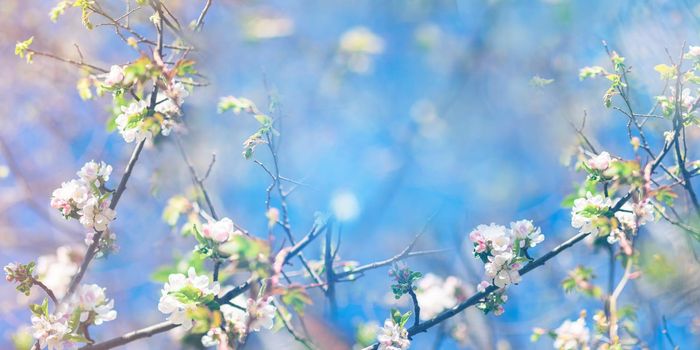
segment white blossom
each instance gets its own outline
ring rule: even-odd
[[[610,165],[613,160],[608,152],[604,151],[599,154],[591,158],[586,161],[586,165],[590,168],[595,170],[603,171],[608,169]]]
[[[64,216],[68,216],[75,211],[82,207],[84,203],[88,200],[90,194],[90,190],[85,182],[78,180],[71,180],[66,182],[62,183],[61,187],[53,191],[50,204],[52,208],[60,210]]]
[[[420,316],[422,320],[430,319],[446,309],[453,307],[470,293],[469,288],[460,280],[454,276],[450,276],[445,279],[429,272],[418,281],[416,293],[421,311]]]
[[[150,131],[144,130],[142,118],[143,118],[149,105],[143,100],[137,102],[133,102],[127,106],[121,106],[121,114],[118,115],[115,121],[117,128],[124,139],[128,143],[135,142],[133,141],[139,142],[145,139],[149,139],[153,136]]]
[[[379,345],[379,350],[404,350],[409,348],[410,343],[407,330],[403,327],[397,324],[391,319],[385,320],[383,328],[380,329],[377,338]]]
[[[187,276],[180,274],[172,274],[170,275],[161,292],[162,295],[159,301],[158,307],[159,311],[165,314],[170,314],[167,319],[173,323],[182,325],[184,329],[190,329],[192,326],[192,320],[188,313],[196,308],[200,303],[202,299],[213,297],[219,293],[220,287],[217,281],[210,283],[208,275],[197,275],[193,267],[189,267]],[[181,295],[175,295],[184,288],[195,289],[199,292],[198,298],[193,300]]]
[[[110,222],[114,220],[116,216],[116,212],[110,208],[107,201],[99,202],[98,198],[93,197],[89,199],[78,213],[81,215],[79,221],[87,228],[92,228],[97,231],[101,232],[106,230]]]
[[[77,349],[77,344],[64,339],[71,331],[69,324],[69,315],[64,313],[57,312],[56,314],[42,315],[41,316],[35,315],[31,316],[32,330],[32,335],[39,343],[40,348],[47,348],[50,350],[62,350]]]
[[[531,248],[544,241],[544,236],[541,232],[540,227],[535,227],[531,220],[521,220],[514,222],[512,222],[510,226],[513,236],[519,240],[519,244],[520,248]]]
[[[116,65],[112,65],[109,72],[106,77],[104,81],[104,86],[111,87],[120,84],[123,80],[125,76],[123,67]]]
[[[93,323],[98,326],[104,322],[113,320],[117,317],[117,313],[114,309],[114,300],[107,299],[105,293],[105,289],[95,284],[91,284],[89,285],[81,285],[76,292],[72,295],[70,303],[72,308],[76,308],[80,310],[80,321],[85,322],[91,315],[93,318]]]
[[[590,337],[590,333],[586,325],[585,319],[580,318],[575,321],[566,320],[555,330],[556,336],[554,343],[554,348],[561,350],[573,350],[586,349],[588,348],[587,344]]]
[[[700,46],[692,46],[692,45],[688,47],[688,51],[684,56],[684,58],[689,59],[700,59]]]
[[[638,204],[627,202],[621,206],[620,210],[615,213],[615,216],[624,227],[631,229],[635,229],[649,222],[654,220],[654,209],[652,204],[648,202]]]
[[[98,163],[94,161],[88,161],[80,170],[77,174],[81,179],[87,183],[92,183],[98,180],[103,184],[110,179],[109,178],[112,171],[112,167],[104,162]]]
[[[476,247],[483,251],[489,247],[497,251],[503,251],[508,250],[511,243],[510,235],[509,234],[504,226],[493,224],[487,225],[478,225],[476,229],[470,233],[470,239],[479,245]]]
[[[518,270],[520,264],[514,264],[513,260],[515,257],[513,253],[507,250],[506,252],[502,252],[494,256],[489,256],[489,262],[485,264],[485,269],[486,273],[494,282],[497,287],[502,288],[509,284],[516,284],[520,282],[520,276]]]
[[[217,221],[210,221],[202,225],[202,235],[207,238],[214,240],[215,242],[222,243],[228,240],[230,236],[234,234],[234,224],[232,220],[228,218],[224,218]]]
[[[591,233],[595,236],[598,232],[598,228],[592,223],[597,216],[597,213],[603,213],[609,209],[612,205],[612,201],[608,198],[598,195],[593,196],[589,191],[584,198],[579,198],[575,200],[572,210],[572,216],[571,223],[572,227],[580,229],[580,233]]]
[[[84,252],[77,247],[67,246],[60,246],[54,254],[40,256],[37,260],[35,271],[37,273],[38,279],[54,292],[55,296],[60,299],[65,295],[72,276],[76,273],[83,258]]]
[[[256,300],[248,299],[247,303],[248,321],[250,330],[257,332],[264,328],[265,329],[271,329],[274,324],[274,319],[276,308],[272,305],[273,297],[267,297],[269,298]]]
[[[224,340],[226,336],[220,328],[216,328],[212,328],[201,338],[201,342],[204,347],[213,347],[219,345],[222,341],[222,337]]]

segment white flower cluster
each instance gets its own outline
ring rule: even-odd
[[[41,348],[48,347],[49,350],[64,350],[77,348],[77,343],[85,341],[78,340],[86,338],[82,332],[88,325],[97,325],[116,319],[117,313],[114,309],[114,301],[106,298],[105,289],[94,284],[89,285],[80,285],[74,294],[65,302],[59,305],[55,313],[51,314],[45,312],[33,315],[31,319],[32,325],[32,335],[38,341]]]
[[[39,316],[35,315],[31,317],[32,327],[32,337],[37,340],[41,349],[48,347],[49,350],[64,350],[75,349],[77,348],[77,344],[65,338],[72,332],[68,325],[69,319],[69,315],[64,313],[55,313],[57,314],[43,315]]]
[[[220,287],[218,282],[210,282],[209,277],[205,275],[197,275],[194,268],[190,267],[186,276],[183,274],[173,274],[169,275],[168,281],[164,286],[161,292],[162,295],[159,301],[158,307],[159,311],[165,314],[169,314],[168,319],[171,323],[180,324],[187,330],[191,328],[193,323],[190,312],[194,310],[200,305],[214,299],[219,292]]]
[[[127,143],[136,142],[140,142],[144,140],[151,140],[155,134],[159,132],[165,136],[169,135],[172,130],[179,125],[178,120],[182,113],[181,106],[189,93],[182,83],[173,83],[166,91],[156,94],[156,103],[154,108],[154,112],[158,113],[161,117],[152,119],[148,118],[148,101],[151,99],[149,95],[145,99],[138,101],[133,101],[129,105],[121,107],[121,112],[117,117],[115,121],[118,130]]]
[[[86,228],[100,232],[107,230],[109,223],[114,220],[116,213],[113,209],[109,208],[109,203],[108,199],[110,192],[104,187],[112,171],[112,167],[103,162],[98,163],[94,161],[90,161],[84,165],[77,174],[79,178],[64,182],[61,187],[53,191],[50,205],[61,212],[64,217],[69,218],[76,218]]]
[[[580,233],[592,233],[593,235],[597,235],[599,231],[598,227],[595,224],[595,219],[605,214],[611,208],[612,204],[611,199],[598,194],[599,195],[592,195],[589,191],[585,197],[576,199],[573,204],[572,211],[572,216],[571,223],[572,227],[579,229]]]
[[[210,239],[218,243],[222,243],[227,241],[234,235],[239,235],[244,234],[239,230],[235,230],[234,224],[232,220],[228,218],[223,218],[223,219],[216,221],[211,220],[206,223],[202,225],[202,235],[206,238]]]
[[[432,319],[440,313],[448,309],[453,307],[467,299],[474,292],[472,288],[455,276],[449,276],[444,279],[432,273],[428,273],[418,281],[416,292],[420,309],[420,319],[425,320]],[[468,323],[465,314],[460,314],[444,322],[445,332],[462,346],[466,345],[469,341]]]
[[[470,233],[469,237],[473,243],[473,253],[485,262],[485,272],[495,286],[503,288],[510,284],[516,284],[520,282],[519,270],[522,262],[527,261],[526,252],[528,248],[534,247],[545,239],[539,228],[534,226],[530,220],[522,220],[511,223],[510,228],[495,224],[485,225],[480,225]]]
[[[89,319],[91,324],[99,325],[104,322],[114,320],[118,314],[114,309],[114,301],[106,298],[105,289],[95,284],[88,285],[82,285],[77,289],[76,293],[71,296],[71,300],[69,304],[69,308],[80,313],[80,322],[87,322]]]
[[[225,321],[225,330],[236,335],[239,339],[243,339],[250,332],[258,332],[264,329],[271,329],[274,325],[274,319],[276,311],[272,297],[260,298],[256,300],[249,298],[246,301],[243,296],[239,296],[232,301],[232,304],[224,304],[219,307]],[[221,329],[218,328],[209,330],[207,334],[203,336],[201,340],[203,345],[207,347],[215,346],[219,344],[222,338]],[[239,306],[244,303],[247,306]]]
[[[410,345],[410,341],[408,338],[408,332],[402,325],[397,324],[392,318],[385,320],[383,328],[380,329],[377,338],[379,345],[379,350],[403,350],[408,349]]]
[[[420,318],[423,320],[431,319],[446,309],[451,308],[467,298],[471,294],[471,290],[462,281],[456,277],[450,276],[444,279],[432,273],[428,273],[418,281],[416,293],[421,311]]]
[[[588,344],[590,336],[589,330],[586,326],[585,318],[580,318],[575,321],[566,320],[555,330],[556,336],[554,343],[554,348],[560,350],[573,350],[588,349]]]
[[[599,194],[593,196],[589,191],[585,197],[576,199],[573,206],[571,224],[573,228],[578,228],[580,233],[590,233],[594,236],[598,235],[600,231],[597,221],[604,218],[613,205],[613,201]],[[635,230],[642,225],[654,220],[654,207],[648,200],[640,203],[634,203],[626,202],[614,215],[620,224],[619,226],[614,226],[607,238],[608,242],[612,244],[618,241],[623,234],[622,229]]]
[[[36,272],[39,280],[52,290],[57,298],[61,299],[67,291],[70,281],[74,274],[78,271],[79,265],[82,261],[84,257],[84,250],[74,246],[62,246],[57,249],[55,254],[44,255],[37,258]]]

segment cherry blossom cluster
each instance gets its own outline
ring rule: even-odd
[[[508,285],[520,283],[521,278],[519,270],[524,262],[531,260],[528,254],[528,249],[534,247],[545,239],[539,228],[534,226],[531,220],[521,220],[510,223],[510,228],[495,224],[478,226],[468,235],[473,245],[473,254],[484,262],[485,272],[489,280],[481,282],[476,288],[482,293],[488,286],[493,285],[501,289],[491,292],[476,306],[486,313],[493,311],[496,316],[504,313],[503,304],[508,300],[504,290]]]
[[[159,92],[156,96],[154,112],[149,114],[149,103],[151,96],[145,98],[120,107],[120,111],[115,120],[117,129],[127,143],[138,142],[145,140],[150,140],[159,133],[166,137],[172,130],[180,125],[179,120],[182,114],[181,107],[189,92],[181,82],[175,82],[168,85],[164,92]],[[104,82],[106,86],[116,86],[123,83],[125,77],[123,68],[119,66],[113,66]]]
[[[522,220],[511,223],[510,228],[496,224],[480,225],[468,235],[473,244],[473,253],[485,263],[485,272],[493,284],[499,288],[503,288],[510,284],[517,284],[520,280],[519,270],[523,262],[528,261],[527,249],[532,248],[544,240],[544,236],[539,228],[534,226],[531,220]]]
[[[586,325],[585,318],[581,317],[574,321],[566,320],[553,332],[557,335],[554,341],[554,348],[560,350],[585,350],[589,348],[588,344],[590,337],[590,332]]]
[[[418,281],[416,292],[418,303],[421,311],[420,316],[420,320],[428,320],[433,318],[442,312],[457,305],[465,300],[473,293],[473,289],[458,278],[454,276],[449,276],[444,279],[432,273],[428,273],[423,278]],[[466,317],[463,313],[446,321],[443,327],[448,335],[464,346],[468,341],[468,333]]]
[[[258,332],[264,329],[271,329],[274,325],[274,318],[277,310],[273,303],[273,297],[268,297],[255,299],[249,298],[247,300],[241,295],[231,300],[231,304],[224,304],[220,306],[220,310],[223,316],[225,323],[223,331],[220,327],[212,328],[202,337],[201,341],[203,346],[208,347],[215,346],[221,343],[225,344],[229,334],[235,335],[239,340],[243,340],[250,332]]]
[[[65,245],[57,248],[55,254],[51,254],[43,255],[38,258],[35,271],[37,275],[37,279],[46,285],[53,292],[56,297],[60,299],[64,297],[68,289],[71,279],[77,272],[85,254],[84,250],[79,246]]]
[[[190,267],[186,275],[182,274],[171,274],[161,291],[161,296],[158,306],[159,311],[165,314],[169,314],[167,319],[174,324],[181,324],[185,330],[189,330],[193,324],[191,312],[195,310],[200,306],[205,305],[213,301],[220,291],[220,286],[218,282],[210,282],[209,277],[205,275],[197,275],[194,268]]]
[[[472,294],[472,290],[459,279],[454,276],[449,276],[444,279],[432,273],[428,273],[421,279],[417,283],[416,295],[418,296],[418,302],[421,310],[420,317],[423,320],[431,319],[443,311],[454,306],[463,301]]]
[[[114,301],[106,297],[105,289],[95,284],[80,285],[74,294],[66,301],[59,304],[54,313],[48,313],[48,303],[32,307],[33,316],[31,317],[32,329],[32,334],[42,349],[48,347],[49,350],[77,349],[79,343],[85,343],[92,342],[86,329],[91,325],[100,325],[105,322],[115,320],[118,314],[114,309]]]
[[[639,203],[633,203],[627,202],[617,211],[612,215],[617,221],[613,224],[610,223],[610,211],[613,205],[613,200],[600,194],[594,195],[588,192],[585,197],[579,198],[575,200],[571,212],[572,216],[571,223],[572,227],[579,229],[579,233],[589,233],[593,236],[607,236],[608,243],[613,244],[624,238],[624,230],[629,230],[634,231],[643,225],[654,220],[654,208],[648,199]]]
[[[591,233],[594,238],[598,236],[607,237],[607,241],[611,244],[625,239],[624,232],[625,230],[634,232],[642,225],[654,220],[654,207],[649,198],[641,198],[634,197],[632,201],[625,202],[612,216],[610,211],[616,201],[606,196],[587,192],[585,196],[574,200],[572,211],[572,226],[579,229],[580,233]],[[607,181],[613,179],[612,173],[614,164],[624,165],[620,160],[613,158],[608,152],[604,151],[584,161],[583,165],[589,174],[589,178],[595,181]],[[616,220],[611,222],[613,216]]]
[[[410,313],[402,316],[401,314],[393,310],[391,318],[385,320],[383,327],[379,331],[377,335],[377,340],[379,344],[378,350],[403,350],[408,349],[410,345],[410,341],[408,338],[408,332],[404,327]]]
[[[111,191],[105,187],[113,168],[103,162],[89,161],[77,172],[78,178],[62,183],[61,187],[53,191],[50,204],[52,208],[59,210],[64,217],[77,219],[85,228],[89,229],[88,242],[95,231],[100,232],[106,231],[110,222],[116,218],[116,212],[109,207]]]

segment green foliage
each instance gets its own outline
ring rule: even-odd
[[[12,343],[15,349],[31,349],[34,343],[34,339],[30,330],[30,328],[23,328],[12,334],[11,337]]]
[[[48,299],[45,298],[42,303],[43,304],[33,304],[29,305],[30,310],[35,316],[40,317],[47,317],[49,316],[48,305]]]
[[[397,309],[393,308],[391,310],[391,317],[394,323],[403,328],[405,328],[405,325],[410,318],[410,317],[412,313],[413,312],[409,311],[403,314]]]
[[[579,74],[579,79],[581,80],[593,78],[606,74],[606,72],[604,68],[599,66],[592,66],[588,67],[581,68]]]
[[[407,294],[411,291],[415,290],[414,282],[421,278],[423,276],[420,272],[412,271],[407,267],[399,264],[395,264],[389,273],[394,279],[396,283],[391,285],[391,288],[394,295],[395,299],[398,299],[405,294]]]
[[[170,198],[167,204],[162,213],[162,218],[169,226],[173,226],[177,225],[179,219],[181,214],[187,213],[191,208],[191,203],[185,196],[177,195]]]
[[[84,100],[88,100],[93,98],[93,95],[91,89],[91,82],[90,78],[86,77],[82,77],[84,78],[79,79],[77,83],[76,87],[79,93],[79,96]]]
[[[17,283],[16,290],[28,296],[30,293],[31,289],[35,282],[34,271],[36,263],[32,261],[26,264],[12,264],[4,267],[4,271],[6,275],[6,280],[9,282],[13,282]]]
[[[355,342],[357,346],[362,347],[367,347],[373,344],[376,340],[378,332],[379,326],[375,323],[362,323],[357,326],[355,337]]]
[[[602,296],[602,291],[600,287],[594,285],[592,281],[595,277],[592,269],[581,266],[577,266],[574,270],[570,271],[568,277],[562,281],[562,286],[565,292],[568,293],[576,291],[590,297],[599,298]]]
[[[218,113],[223,113],[231,110],[235,114],[239,114],[243,111],[250,113],[254,113],[258,110],[254,103],[250,100],[246,98],[240,97],[227,96],[221,98],[217,106]]]
[[[561,203],[562,207],[569,208],[573,207],[574,202],[576,199],[585,197],[587,193],[596,194],[597,190],[596,186],[598,182],[591,179],[587,179],[581,186],[576,185],[576,190],[572,193],[566,196]]]
[[[267,242],[263,240],[243,235],[235,235],[227,242],[222,244],[218,249],[221,254],[229,257],[235,269],[240,270],[245,270],[250,271],[259,277],[264,278],[269,277],[271,271],[270,256],[271,250]]]
[[[27,63],[32,63],[32,60],[34,53],[33,51],[29,50],[29,47],[33,42],[34,37],[33,36],[28,39],[23,41],[17,42],[15,48],[15,55],[19,56],[21,58],[26,58]]]
[[[72,7],[77,7],[81,9],[81,19],[84,26],[88,29],[93,29],[94,25],[90,21],[89,17],[92,11],[90,7],[94,4],[94,0],[75,0]]]
[[[52,22],[56,23],[59,17],[64,14],[66,8],[70,5],[70,1],[66,0],[64,0],[59,2],[49,11],[49,16]]]
[[[284,288],[281,298],[282,302],[286,305],[291,306],[299,315],[303,315],[305,306],[312,304],[312,300],[308,294],[303,286],[297,285]]]
[[[677,74],[677,70],[675,66],[671,66],[664,64],[659,64],[654,67],[654,70],[660,73],[660,76],[662,80],[666,80],[675,79],[675,78]]]

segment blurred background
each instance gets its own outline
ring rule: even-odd
[[[421,249],[450,248],[448,253],[408,260],[410,268],[444,277],[454,275],[473,286],[482,279],[483,265],[470,255],[466,234],[476,225],[532,218],[548,239],[532,252],[538,256],[574,234],[568,211],[560,203],[583,178],[566,164],[575,150],[576,135],[570,123],[579,125],[587,113],[586,131],[597,146],[619,156],[632,157],[622,117],[601,105],[606,81],[578,81],[578,69],[588,65],[608,65],[602,40],[626,58],[633,71],[633,100],[645,111],[663,87],[653,66],[667,61],[666,48],[677,58],[683,44],[700,45],[700,6],[694,1],[578,1],[556,0],[528,1],[232,1],[216,0],[197,39],[200,50],[193,55],[211,85],[195,89],[184,105],[188,130],[183,142],[198,169],[205,170],[214,152],[218,158],[206,185],[220,214],[265,237],[265,190],[270,180],[259,167],[241,157],[242,143],[257,123],[249,118],[215,112],[219,96],[246,96],[263,108],[271,91],[280,103],[280,165],[282,176],[304,183],[289,198],[292,228],[298,238],[310,229],[317,211],[336,215],[342,228],[341,259],[365,263],[395,255],[435,215],[417,246]],[[110,98],[82,102],[75,86],[82,73],[75,67],[37,57],[32,65],[12,55],[15,42],[34,35],[33,48],[77,59],[76,43],[87,61],[106,67],[138,58],[106,27],[84,30],[77,11],[69,11],[54,25],[47,16],[55,1],[3,0],[0,9],[0,119],[0,263],[31,261],[41,255],[56,255],[57,246],[73,245],[84,250],[82,226],[66,221],[49,206],[50,193],[92,158],[113,164],[115,184],[133,148],[105,130]],[[150,281],[150,272],[191,250],[194,242],[165,225],[160,214],[170,196],[186,192],[192,183],[174,144],[167,140],[144,151],[118,209],[118,220],[113,224],[121,251],[93,264],[85,281],[105,286],[119,313],[118,319],[94,330],[96,339],[105,339],[164,320],[156,307],[162,285]],[[533,327],[555,328],[565,319],[575,319],[584,307],[592,314],[601,304],[575,294],[564,294],[560,282],[578,263],[599,269],[598,284],[606,281],[607,254],[580,243],[509,289],[505,315],[496,318],[469,311],[465,343],[445,338],[441,349],[550,349],[552,341],[529,342]],[[661,332],[662,315],[667,318],[669,331],[683,350],[700,347],[700,281],[693,252],[696,245],[667,224],[646,225],[640,243],[650,271],[625,290],[621,303],[637,305],[637,330],[652,349],[670,348]],[[391,282],[384,267],[339,287],[340,320],[329,322],[322,294],[312,291],[315,302],[306,315],[308,322],[334,338],[339,350],[353,347],[357,327],[369,321],[382,322],[388,315]],[[0,284],[0,348],[10,348],[13,331],[30,323],[26,297],[19,297],[10,284]],[[296,349],[284,331],[252,339],[251,348]],[[164,334],[123,347],[127,349],[177,348],[175,335]],[[167,1],[180,18],[194,21],[205,1]],[[414,349],[429,349],[435,344],[437,329],[415,338]],[[124,1],[100,1],[113,14],[123,13]],[[305,253],[309,259],[320,259],[320,243]],[[132,20],[148,22],[145,11]]]

